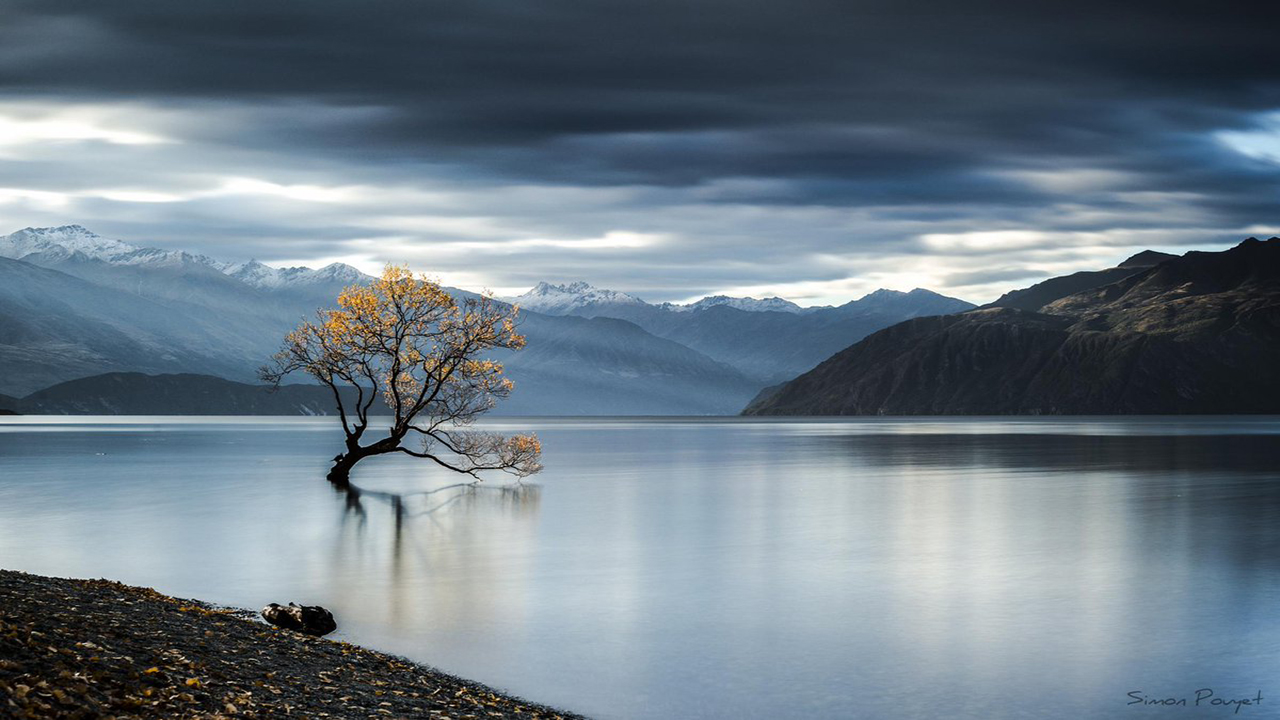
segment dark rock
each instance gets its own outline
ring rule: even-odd
[[[327,634],[336,630],[336,623],[331,613],[323,607],[317,606],[301,606],[291,603],[286,607],[272,602],[262,610],[262,616],[270,623],[279,627],[319,636]]]

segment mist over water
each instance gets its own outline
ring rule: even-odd
[[[755,717],[1160,718],[1171,709],[1129,704],[1131,696],[1189,698],[1204,687],[1223,698],[1268,697],[1237,717],[1275,717],[1280,695],[1280,421],[1275,418],[868,419],[862,420],[506,419],[485,429],[538,432],[547,470],[523,486],[453,487],[460,477],[408,457],[368,459],[352,474],[359,495],[336,492],[322,477],[341,440],[333,419],[20,417],[0,419],[0,566],[51,575],[113,579],[246,608],[291,601],[326,605],[339,620],[339,638],[399,654],[550,704],[604,718]],[[1233,707],[1176,708],[1179,717],[1225,717]]]

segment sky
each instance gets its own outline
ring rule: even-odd
[[[1280,235],[1280,68],[1274,43],[1280,8],[1263,3],[977,2],[822,0],[587,0],[363,0],[359,2],[0,0],[0,231],[75,223],[128,242],[277,265],[348,263],[374,273],[386,262],[404,263],[457,287],[515,294],[537,283],[582,280],[656,301],[684,301],[711,294],[781,296],[806,305],[843,303],[877,288],[927,288],[977,302],[1061,273],[1109,266],[1140,250],[1224,249],[1248,236]]]

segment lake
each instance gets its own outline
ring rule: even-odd
[[[502,475],[478,488],[449,488],[459,477],[406,456],[367,459],[352,474],[360,496],[337,493],[322,477],[341,440],[333,418],[0,418],[0,566],[48,575],[109,578],[229,605],[258,608],[271,601],[323,604],[339,618],[338,638],[395,653],[543,702],[602,718],[864,717],[869,718],[1167,718],[1280,716],[1280,418],[884,418],[847,420],[697,419],[500,419],[483,427],[506,432],[535,430],[543,442],[546,471],[523,486],[504,487]],[[1251,698],[1262,692],[1261,706],[1209,705],[1211,701]],[[1188,708],[1128,703],[1184,698]],[[1213,691],[1195,708],[1196,690]]]

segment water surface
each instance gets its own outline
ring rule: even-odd
[[[458,477],[408,457],[369,459],[352,476],[362,495],[338,494],[321,478],[340,443],[332,419],[19,417],[0,420],[0,566],[51,575],[110,578],[231,605],[258,607],[274,600],[324,604],[339,617],[341,638],[407,656],[535,699],[603,718],[742,717],[993,718],[1149,718],[1230,716],[1235,706],[1169,707],[1128,704],[1133,697],[1192,699],[1204,687],[1222,698],[1267,697],[1262,706],[1241,707],[1241,717],[1280,717],[1280,421],[1275,418],[730,420],[506,419],[487,426],[502,431],[536,430],[544,442],[546,471],[524,487],[449,488]]]

